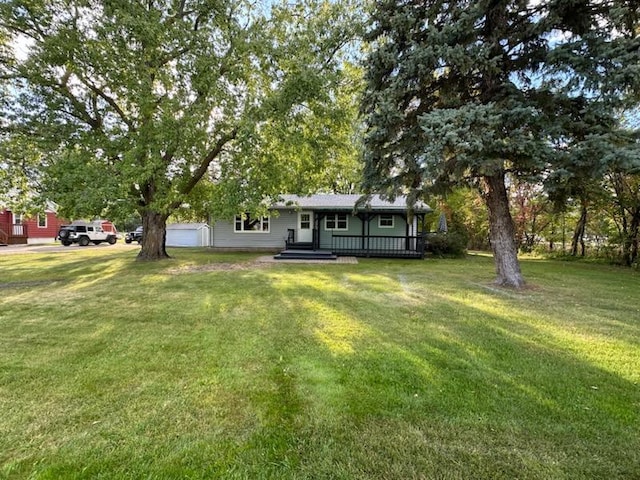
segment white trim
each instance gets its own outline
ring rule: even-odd
[[[271,222],[269,216],[264,217],[260,217],[259,222],[260,229],[252,230],[245,230],[244,228],[246,220],[252,218],[246,213],[244,218],[240,215],[235,215],[233,225],[234,233],[239,234],[266,234],[270,233],[270,226]],[[237,229],[239,221],[241,228]],[[266,229],[264,229],[265,223],[266,221]]]
[[[48,221],[47,214],[45,213],[43,214],[37,214],[36,220],[37,228],[46,229],[48,226]],[[44,218],[44,226],[40,225],[40,219],[43,218]]]
[[[325,218],[325,231],[347,231],[349,228],[349,215],[345,213],[336,213],[332,214],[328,214]],[[345,228],[339,228],[338,225],[339,221],[339,216],[344,216],[345,224]],[[328,220],[331,219],[334,223],[335,227],[331,229],[328,225]]]
[[[391,214],[379,214],[378,217],[378,228],[385,229],[385,228],[389,228],[390,229],[395,227],[395,215]],[[383,217],[390,217],[391,223],[390,225],[383,225],[382,223]],[[389,218],[385,218],[386,221]]]

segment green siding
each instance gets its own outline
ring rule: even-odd
[[[362,222],[358,217],[347,214],[348,222],[348,230],[326,230],[325,226],[326,224],[326,216],[319,220],[320,242],[320,249],[331,249],[332,243],[332,234],[339,235],[362,235]]]
[[[348,230],[327,230],[325,227],[325,218],[321,218],[319,226],[320,232],[320,249],[331,249],[332,245],[332,234],[339,235],[353,235],[358,236],[362,235],[362,221],[356,216],[348,215]],[[387,236],[404,237],[406,234],[406,221],[401,215],[394,215],[394,228],[380,228],[377,214],[369,221],[369,235],[374,236]],[[365,232],[368,230],[365,227]]]
[[[394,215],[394,224],[393,228],[379,228],[379,217],[375,216],[369,223],[370,231],[369,230],[370,235],[375,236],[379,235],[382,236],[406,236],[406,222],[403,217],[398,215]]]

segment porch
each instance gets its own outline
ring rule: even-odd
[[[329,252],[334,255],[365,257],[420,259],[424,258],[426,239],[425,235],[406,235],[402,236],[382,235],[345,235],[331,234]],[[328,253],[324,249],[320,249],[319,232],[313,229],[313,242],[296,242],[294,229],[289,229],[284,252],[293,251],[299,254],[306,251],[310,253],[305,255],[309,257],[316,252]]]
[[[14,224],[0,223],[0,245],[9,245],[28,244],[28,232],[27,225],[21,224]]]
[[[396,258],[419,259],[424,258],[425,246],[425,237],[421,235],[417,236],[390,236],[372,235],[368,236],[360,235],[332,235],[332,252],[337,255],[344,255],[364,257]]]

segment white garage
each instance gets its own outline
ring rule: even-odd
[[[209,246],[210,228],[206,223],[175,223],[173,224],[167,224],[166,235],[166,246],[179,247],[204,247]]]

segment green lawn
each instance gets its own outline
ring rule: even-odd
[[[629,270],[598,265],[523,259],[523,271],[531,287],[521,293],[492,288],[492,259],[478,255],[459,260],[410,261],[361,259],[359,265],[255,265],[253,255],[174,250],[175,259],[160,263],[134,262],[136,251],[89,247],[60,254],[0,255],[0,477],[46,479],[75,478],[372,479],[640,479],[640,274]]]

